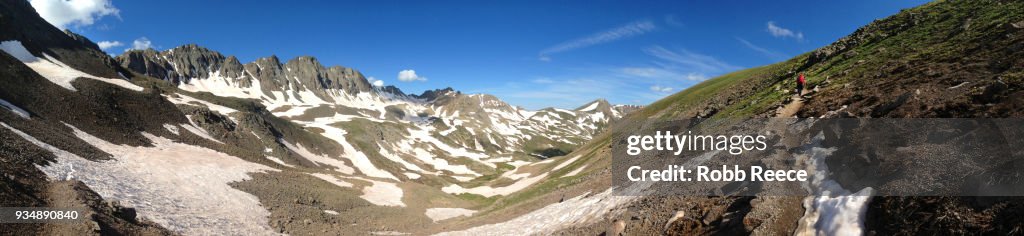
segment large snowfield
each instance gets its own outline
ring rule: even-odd
[[[45,143],[4,123],[0,124],[23,138],[57,155],[57,161],[46,166],[37,166],[53,180],[80,180],[107,200],[120,202],[125,206],[137,209],[139,216],[148,219],[176,232],[191,235],[229,234],[244,235],[266,235],[273,234],[267,223],[268,211],[262,207],[256,197],[231,187],[228,183],[250,179],[247,173],[276,170],[209,149],[174,142],[166,138],[143,134],[152,141],[153,147],[135,147],[113,144],[76,129],[75,136],[112,155],[114,160],[96,162],[88,160]]]
[[[0,49],[16,58],[40,75],[54,83],[72,91],[76,91],[71,82],[78,78],[87,78],[116,85],[124,88],[136,91],[143,91],[143,88],[123,79],[102,78],[88,74],[73,68],[67,65],[47,54],[43,53],[43,57],[37,57],[31,54],[19,41],[12,40],[0,42]]]

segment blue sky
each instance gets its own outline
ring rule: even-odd
[[[656,1],[639,3],[634,1],[519,1],[503,3],[491,1],[200,1],[31,0],[48,21],[103,43],[109,53],[118,54],[131,47],[152,47],[162,51],[191,42],[239,58],[243,63],[274,54],[285,61],[301,55],[316,56],[323,64],[351,67],[388,85],[394,85],[408,93],[419,93],[428,89],[451,87],[464,92],[493,94],[510,103],[533,109],[548,107],[574,108],[596,98],[605,98],[616,104],[646,104],[712,77],[735,70],[777,62],[828,44],[863,25],[927,1]]]

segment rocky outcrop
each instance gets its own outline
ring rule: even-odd
[[[442,96],[455,95],[461,94],[461,92],[457,91],[450,87],[443,89],[437,89],[424,91],[421,95],[413,95],[414,97],[428,101],[436,100]]]
[[[220,53],[194,44],[190,44],[163,51],[156,51],[151,49],[127,51],[115,59],[124,67],[149,76],[166,80],[176,84],[190,84],[192,80],[210,79],[212,77],[224,78],[242,88],[248,88],[257,82],[267,96],[274,97],[272,91],[291,92],[310,91],[327,101],[332,100],[328,94],[334,91],[342,91],[349,94],[371,91],[374,87],[355,69],[339,66],[324,67],[316,58],[308,56],[297,57],[283,64],[276,56],[260,58],[250,63],[242,64],[235,55],[226,57]]]
[[[117,61],[125,68],[148,75],[148,76],[178,83],[180,82],[180,78],[179,74],[175,73],[172,66],[166,60],[154,60],[159,57],[159,52],[152,49],[147,49],[145,50],[136,50],[127,52],[117,57]]]

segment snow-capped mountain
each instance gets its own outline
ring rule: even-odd
[[[491,95],[462,93],[450,88],[409,95],[392,86],[375,87],[355,69],[337,66],[325,67],[312,57],[299,57],[283,63],[273,56],[243,64],[236,58],[191,44],[164,51],[147,50],[131,51],[112,58],[86,37],[56,28],[44,21],[26,1],[0,1],[0,140],[0,202],[7,206],[56,206],[89,209],[94,224],[44,230],[56,234],[78,234],[91,231],[119,234],[189,234],[321,234],[326,232],[363,235],[380,231],[432,232],[443,229],[422,229],[421,225],[440,226],[442,221],[505,205],[490,203],[527,191],[546,179],[583,175],[587,166],[571,165],[578,157],[549,158],[572,152],[629,110],[600,99],[572,110],[550,108],[533,111],[508,104]],[[26,224],[0,228],[0,233],[22,235],[42,234],[42,229]]]
[[[619,118],[624,113],[602,100],[597,100],[574,110],[551,108],[533,111],[510,105],[493,96],[484,94],[464,94],[451,88],[426,91],[421,94],[406,94],[394,87],[375,87],[357,70],[340,66],[324,67],[315,57],[298,57],[283,63],[273,55],[243,65],[235,58],[195,45],[187,45],[163,51],[147,50],[129,51],[115,58],[124,67],[152,77],[165,80],[182,90],[194,93],[208,93],[220,97],[231,97],[256,100],[278,117],[290,120],[307,128],[319,128],[322,135],[344,145],[355,145],[370,159],[381,158],[355,167],[362,173],[384,178],[415,177],[449,171],[447,175],[466,181],[493,171],[495,164],[486,159],[528,154],[544,158],[570,152],[574,146],[587,141],[611,121]],[[368,133],[381,137],[370,140],[353,140],[345,135],[356,127],[369,127]],[[171,95],[171,100],[184,104],[208,102],[181,93],[180,97]],[[230,110],[219,110],[230,119],[237,120]],[[466,163],[457,167],[446,163]]]

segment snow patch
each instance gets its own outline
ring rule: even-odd
[[[590,111],[596,109],[598,107],[599,103],[597,102],[593,102],[588,106],[578,111],[585,112]]]
[[[333,169],[341,173],[351,175],[355,173],[355,170],[344,162],[340,160],[321,155],[314,154],[300,144],[293,145],[282,139],[278,141],[287,148],[293,152],[310,161],[318,165],[322,164],[331,166],[336,167]]]
[[[505,222],[483,225],[461,231],[445,232],[437,235],[549,235],[563,228],[572,226],[589,225],[603,220],[606,215],[613,214],[616,206],[632,201],[636,197],[622,196],[615,196],[610,189],[592,196],[585,194],[571,198],[559,203],[552,204]]]
[[[470,216],[476,212],[475,210],[471,210],[462,208],[430,208],[426,210],[425,215],[432,219],[435,222],[457,217],[462,216]]]
[[[25,119],[29,119],[30,118],[30,114],[25,110],[12,104],[5,100],[1,99],[0,100],[0,106],[1,106],[8,110]]]
[[[196,135],[201,137],[212,141],[215,142],[223,144],[224,143],[214,138],[204,129],[193,124],[182,124],[181,127],[191,132]]]
[[[403,190],[397,186],[397,184],[393,183],[362,179],[372,183],[372,185],[363,188],[363,193],[360,197],[375,205],[405,207],[406,205],[402,202]]]
[[[144,89],[126,80],[120,79],[103,78],[91,75],[73,68],[65,64],[43,52],[43,58],[37,57],[33,55],[22,45],[20,41],[13,40],[0,42],[0,49],[13,56],[40,75],[54,83],[72,91],[77,91],[71,83],[73,81],[78,78],[87,78],[119,86],[134,91],[143,91]]]
[[[265,158],[279,164],[287,167],[291,167],[294,168],[294,166],[286,163],[282,160],[276,157],[270,156],[265,156]]]
[[[237,110],[227,107],[219,105],[203,100],[198,99],[188,96],[180,94],[176,94],[176,97],[169,96],[167,95],[163,95],[167,100],[175,104],[182,104],[186,105],[197,106],[192,102],[199,103],[204,105],[209,109],[216,112],[227,115],[238,111]]]
[[[283,112],[277,112],[272,114],[279,117],[299,116],[304,114],[306,110],[313,108],[313,106],[292,106],[287,110]]]
[[[862,235],[864,231],[864,225],[867,207],[874,189],[867,187],[855,193],[845,189],[836,181],[828,178],[829,172],[825,159],[833,153],[835,148],[819,148],[820,144],[825,138],[822,132],[814,137],[809,145],[810,149],[808,153],[797,156],[798,161],[804,162],[815,173],[803,187],[815,195],[805,197],[804,202],[805,214],[800,220],[795,235]]]
[[[458,194],[467,193],[480,195],[486,197],[491,197],[499,195],[508,195],[526,188],[533,184],[538,182],[546,177],[548,173],[544,173],[540,175],[519,180],[514,183],[513,184],[501,187],[481,186],[467,189],[455,184],[450,185],[442,188],[442,191],[451,194]]]
[[[571,164],[581,157],[581,155],[577,155],[565,161],[564,161],[557,166],[552,169],[553,171],[562,169],[563,168]]]
[[[320,117],[312,122],[304,122],[300,123],[308,127],[316,127],[325,131],[321,135],[333,140],[342,146],[344,153],[344,157],[348,158],[358,170],[367,176],[391,179],[397,181],[399,180],[389,172],[378,168],[373,164],[365,154],[356,150],[347,140],[344,135],[348,132],[340,128],[333,126],[326,122],[322,122]]]
[[[354,186],[354,185],[350,183],[340,179],[332,175],[325,174],[319,173],[311,173],[310,175],[326,181],[336,185],[340,187],[348,187],[350,188]]]
[[[180,135],[178,127],[174,125],[170,124],[163,124],[163,127],[167,130],[175,135]]]
[[[267,223],[270,213],[262,207],[255,196],[233,188],[227,184],[251,179],[247,173],[271,171],[275,169],[245,161],[239,158],[205,148],[177,143],[165,138],[142,133],[152,141],[153,147],[135,147],[113,144],[72,127],[77,137],[103,151],[113,155],[113,161],[91,161],[42,142],[4,123],[0,123],[21,137],[57,155],[57,161],[49,166],[36,166],[50,178],[59,179],[69,174],[64,166],[73,166],[75,179],[80,180],[107,200],[119,201],[126,206],[136,208],[139,216],[155,222],[173,231],[188,235],[232,234],[243,235],[274,235],[273,230]]]
[[[567,177],[570,176],[574,176],[578,174],[583,170],[587,168],[589,166],[583,166],[579,168],[578,168],[571,172],[566,174],[567,175],[563,175]]]

